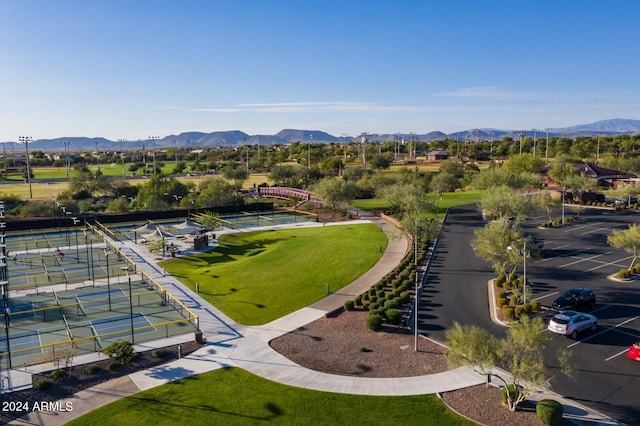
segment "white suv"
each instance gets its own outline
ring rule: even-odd
[[[549,322],[548,327],[549,331],[560,334],[570,336],[575,340],[580,332],[588,329],[594,332],[597,328],[597,319],[595,316],[585,313],[573,311],[562,311],[554,316]]]

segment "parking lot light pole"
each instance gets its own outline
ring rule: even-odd
[[[523,239],[523,303],[526,304],[527,302],[527,293],[526,295],[527,287],[527,277],[526,262],[527,254],[528,256],[526,245],[526,239],[527,238]]]
[[[132,293],[131,282],[131,278],[129,272],[129,266],[124,266],[119,269],[123,270],[126,274],[128,279],[128,283],[130,307],[130,314],[131,334],[131,338],[132,344],[135,344],[134,331],[133,310]]]
[[[418,269],[417,256],[417,239],[418,235],[417,228],[417,220],[415,224],[414,239],[414,259],[415,275],[415,279],[414,314],[414,351],[418,352],[418,274],[417,267]]]

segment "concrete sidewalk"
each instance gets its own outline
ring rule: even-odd
[[[264,378],[280,383],[307,389],[338,393],[369,395],[418,395],[439,393],[484,383],[485,378],[466,367],[433,375],[399,378],[361,378],[327,374],[303,368],[271,349],[269,341],[318,319],[342,306],[345,301],[367,290],[370,286],[395,268],[411,247],[406,238],[400,236],[394,226],[374,216],[362,218],[377,224],[389,238],[387,249],[377,264],[365,274],[346,287],[309,306],[265,325],[248,327],[237,324],[172,277],[164,275],[161,269],[156,266],[154,258],[131,242],[118,243],[123,251],[137,260],[137,268],[146,271],[199,316],[201,329],[207,339],[207,345],[186,357],[152,369],[133,373],[127,376],[78,393],[68,400],[73,403],[73,411],[49,413],[32,413],[10,424],[24,424],[61,425],[94,409],[126,396],[179,379],[229,366],[242,368]],[[552,396],[565,405],[565,413],[570,413],[583,424],[616,424],[600,414],[563,400],[557,395]],[[185,335],[183,339],[192,339],[193,335]]]

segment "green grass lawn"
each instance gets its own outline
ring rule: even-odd
[[[326,425],[355,424],[378,425],[422,425],[427,424],[471,426],[475,424],[453,413],[434,395],[391,397],[365,396],[328,393],[292,387],[266,380],[238,368],[225,368],[147,390],[97,409],[67,424],[72,426],[87,425],[180,425],[246,425],[267,424],[290,425]]]
[[[193,256],[172,259],[161,263],[166,271],[195,291],[195,282],[199,283],[200,296],[240,324],[251,325],[264,324],[302,308],[326,296],[326,284],[333,293],[358,278],[378,261],[387,245],[386,235],[375,224],[349,224],[347,225],[230,234],[220,237],[220,246],[215,250]]]
[[[447,208],[458,205],[474,203],[480,200],[485,192],[473,190],[471,191],[464,191],[444,193],[443,192],[441,200],[437,200],[437,195],[434,193],[426,195],[433,200],[436,206],[439,206],[439,213],[443,215]],[[383,211],[389,208],[389,204],[386,200],[374,198],[375,199],[363,199],[353,200],[351,205],[361,210],[370,211],[374,210]]]

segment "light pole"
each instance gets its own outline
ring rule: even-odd
[[[9,319],[8,296],[8,281],[1,281],[0,286],[2,294],[2,306],[4,317],[6,342],[7,350],[9,365],[9,369],[13,368],[12,367],[11,362],[11,355],[9,333]]]
[[[545,155],[545,162],[548,162],[548,153],[549,135],[549,128],[546,128],[546,138]]]
[[[32,191],[31,176],[29,156],[28,145],[30,143],[33,141],[32,137],[26,136],[19,136],[18,141],[25,144],[26,156],[26,164],[27,180],[29,187],[29,194],[31,200],[33,197]]]
[[[151,174],[156,174],[156,158],[155,151],[156,141],[160,140],[158,136],[149,136],[149,140],[152,144],[153,165],[153,173]]]
[[[71,218],[72,220],[74,225],[75,243],[76,247],[76,251],[77,263],[80,263],[79,253],[78,236],[77,230],[78,230],[77,226],[80,222],[80,221],[77,217],[73,217]]]
[[[131,336],[132,344],[135,344],[134,331],[133,310],[132,299],[131,278],[129,272],[129,266],[124,266],[119,269],[123,270],[126,274],[128,279],[128,283],[130,307],[130,316],[131,332]]]
[[[527,302],[527,278],[526,259],[528,254],[526,244],[527,241],[525,237],[523,240],[523,303],[526,304]]]
[[[68,146],[70,142],[65,140],[63,143],[65,147],[65,159],[66,171],[66,175],[67,179],[69,178],[70,166],[70,160],[69,155],[70,157],[70,151]]]
[[[414,314],[414,351],[418,351],[418,275],[417,270],[418,266],[417,255],[417,248],[418,230],[417,221],[415,222],[414,239],[414,257],[415,279]]]
[[[113,310],[112,309],[111,300],[110,278],[109,257],[109,252],[105,249],[104,251],[106,262],[107,279],[108,295],[108,301],[109,311]]]
[[[122,167],[122,178],[123,180],[125,179],[125,175],[124,156],[124,144],[126,141],[126,139],[118,139],[118,141],[120,145],[121,167]]]

